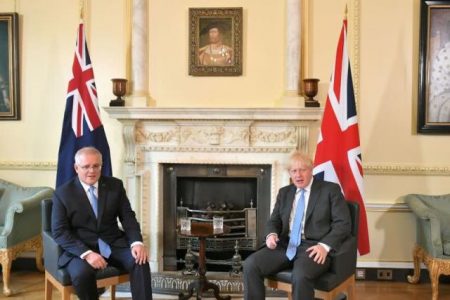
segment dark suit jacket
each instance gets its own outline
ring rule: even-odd
[[[62,247],[64,251],[58,262],[60,266],[65,266],[74,256],[78,257],[86,251],[91,250],[98,252],[98,238],[100,238],[113,247],[130,247],[130,244],[136,241],[142,241],[142,237],[139,224],[136,219],[135,214],[132,210],[121,180],[111,177],[106,177],[102,176],[99,180],[98,193],[98,218],[96,218],[88,198],[77,176],[55,190],[53,197],[52,224],[52,234],[57,243]],[[117,218],[121,223],[124,231],[120,230]]]
[[[314,179],[311,189],[306,215],[304,230],[305,239],[324,243],[332,248],[331,255],[338,250],[342,242],[351,233],[351,221],[348,207],[342,194],[339,185],[329,182]],[[285,248],[289,241],[289,220],[296,191],[296,186],[292,184],[280,189],[277,198],[276,203],[266,227],[266,233],[277,233],[281,243]]]

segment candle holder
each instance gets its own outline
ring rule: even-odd
[[[113,88],[113,93],[117,98],[115,99],[110,101],[109,106],[124,106],[126,101],[121,98],[126,94],[126,91],[127,79],[113,78],[115,79],[111,79]]]
[[[317,95],[318,91],[318,85],[319,79],[311,78],[306,78],[308,79],[303,79],[304,87],[304,93],[307,97],[305,100],[305,107],[320,107],[320,103],[316,100],[313,98]]]

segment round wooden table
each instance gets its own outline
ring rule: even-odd
[[[187,296],[182,293],[179,294],[179,300],[186,300],[192,297],[195,289],[197,293],[197,299],[201,299],[201,295],[206,291],[212,289],[214,292],[214,298],[221,300],[228,300],[232,298],[229,296],[225,296],[223,297],[219,295],[219,287],[215,284],[208,281],[206,277],[206,257],[205,253],[206,245],[206,238],[216,236],[231,232],[228,226],[224,225],[222,230],[214,230],[212,223],[207,223],[193,222],[191,225],[191,231],[183,231],[179,230],[179,234],[188,237],[197,237],[199,240],[199,256],[198,269],[199,277],[188,285],[188,292]]]

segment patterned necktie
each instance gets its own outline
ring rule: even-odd
[[[286,255],[290,261],[295,257],[297,251],[297,247],[300,245],[301,241],[302,219],[303,219],[305,204],[304,194],[305,190],[301,189],[299,198],[297,204],[294,220],[291,231],[289,243],[286,251]]]
[[[94,212],[94,213],[97,218],[98,212],[98,199],[96,195],[95,194],[95,186],[90,186],[88,190],[88,197]],[[100,253],[103,257],[108,258],[111,254],[111,249],[109,245],[101,239],[99,237],[98,242]]]

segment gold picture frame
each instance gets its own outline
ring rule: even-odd
[[[238,76],[242,75],[242,35],[243,11],[242,7],[232,7],[228,8],[189,8],[189,75],[196,76]]]
[[[450,73],[448,53],[450,49],[450,1],[439,1],[421,0],[420,15],[419,65],[417,124],[417,132],[423,134],[450,134],[450,85],[448,79]]]
[[[0,13],[0,120],[20,120],[20,106],[19,59],[19,17],[17,13]]]

